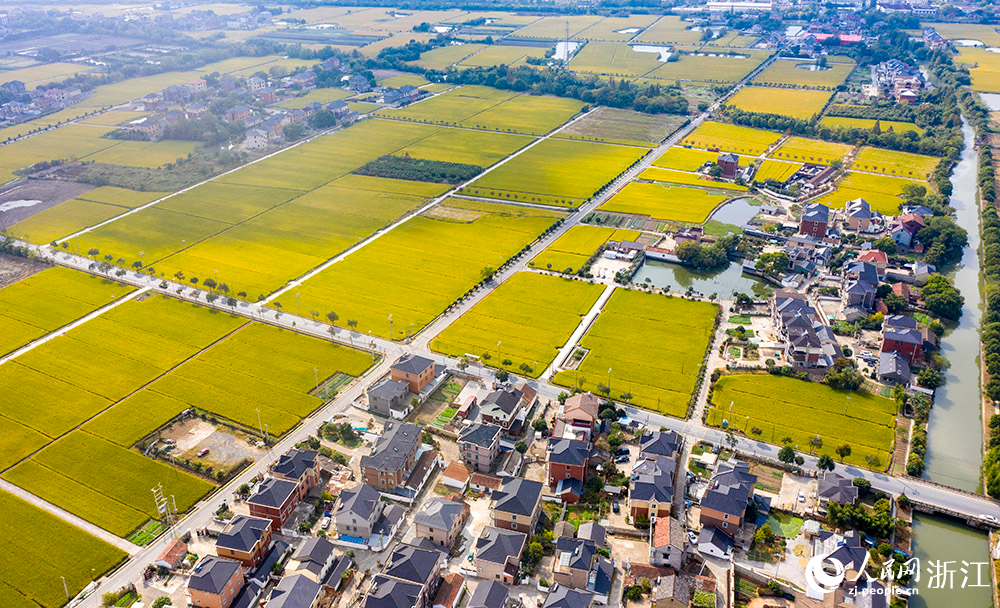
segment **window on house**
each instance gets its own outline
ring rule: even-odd
[[[727,528],[728,527],[728,523],[726,522],[724,522],[723,525],[724,528]]]

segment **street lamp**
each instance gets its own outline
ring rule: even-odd
[[[61,579],[63,584],[65,593],[67,598],[67,600],[71,600],[67,584],[64,576],[60,576]]]
[[[319,383],[318,382],[318,368],[314,367],[314,373],[316,389],[314,389],[318,392]]]
[[[388,318],[390,329],[390,341],[394,341],[393,317],[393,316],[394,315],[390,314],[389,314]]]
[[[612,368],[609,367],[608,372],[608,390],[609,396],[610,398],[611,388],[611,378]]]

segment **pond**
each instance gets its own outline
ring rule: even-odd
[[[795,65],[796,69],[804,70],[809,71],[822,71],[831,70],[832,68],[825,66],[821,66],[815,63],[803,63]]]
[[[570,41],[564,41],[556,43],[555,50],[553,55],[553,59],[561,61],[565,61],[578,50],[582,43]]]
[[[632,50],[636,52],[651,53],[657,53],[659,62],[667,62],[672,53],[671,47],[651,45],[632,45]]]
[[[648,278],[649,283],[659,288],[668,287],[675,292],[685,292],[689,287],[706,296],[715,293],[721,298],[732,298],[734,293],[740,292],[754,295],[763,296],[771,292],[772,288],[758,279],[742,274],[740,262],[734,262],[721,270],[701,271],[677,264],[647,260],[632,279],[637,283],[645,283]]]
[[[635,27],[631,27],[619,30],[616,30],[615,33],[624,34],[635,34],[641,31],[641,28]]]
[[[752,199],[740,198],[729,202],[716,209],[709,218],[710,221],[715,221],[724,224],[740,227],[744,225],[757,214],[759,210],[759,206],[753,204]]]
[[[913,585],[919,593],[909,599],[909,608],[946,608],[954,606],[965,608],[988,608],[992,606],[992,593],[988,565],[989,557],[988,540],[986,534],[949,518],[915,514],[912,529],[914,556],[920,560],[919,564],[922,571],[919,580]],[[951,562],[949,567],[954,571],[952,588],[937,588],[929,575],[928,568],[933,562]],[[963,586],[964,575],[959,571],[963,561],[968,562],[968,582]],[[986,586],[971,586],[977,584],[977,567]],[[976,567],[973,562],[987,562],[986,566]]]

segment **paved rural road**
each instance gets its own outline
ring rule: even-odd
[[[535,243],[525,255],[499,273],[490,284],[481,288],[450,312],[442,314],[407,344],[387,340],[339,328],[331,335],[329,325],[253,303],[240,303],[233,310],[219,302],[210,305],[205,299],[207,292],[170,281],[162,288],[163,279],[129,271],[121,280],[137,286],[178,297],[177,290],[181,290],[181,298],[316,336],[376,351],[384,357],[377,365],[347,387],[334,400],[308,418],[272,447],[269,457],[255,464],[192,509],[175,528],[180,531],[205,527],[223,501],[231,497],[234,489],[264,471],[277,456],[317,431],[318,427],[335,413],[346,411],[370,381],[386,373],[391,362],[404,353],[418,353],[446,366],[454,367],[456,361],[429,351],[429,341],[509,277],[525,269],[528,261],[592,210],[604,202],[645,168],[667,148],[675,144],[708,118],[720,100],[618,178],[607,188],[570,215],[558,228]],[[907,478],[897,478],[857,468],[838,466],[839,470],[869,479],[874,487],[897,494],[904,493],[913,498],[972,517],[984,514],[1000,517],[1000,503],[987,498]],[[98,606],[101,593],[132,583],[138,583],[147,564],[154,560],[170,541],[169,534],[145,548],[132,550],[135,557],[111,575],[81,605],[87,608]],[[664,427],[684,434],[690,441],[705,440],[720,444],[725,443],[725,434],[718,429],[705,427],[700,419],[682,420],[626,406],[627,414],[653,428]],[[63,251],[53,252],[47,247],[21,243],[59,264],[87,271],[93,260]],[[296,287],[309,277],[346,257],[363,245],[406,221],[412,214],[276,292],[268,301]],[[743,452],[776,459],[779,447],[739,437],[736,447]],[[538,389],[540,398],[554,401],[564,389],[541,380],[529,382]],[[92,526],[65,512],[56,514],[90,533]],[[52,511],[51,505],[18,488],[19,495]],[[493,378],[493,371],[483,368],[469,368],[489,381]],[[807,455],[805,469],[815,469],[816,459]],[[554,134],[558,130],[536,140],[521,152]]]

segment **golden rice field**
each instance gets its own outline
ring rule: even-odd
[[[575,37],[584,30],[602,21],[604,17],[597,15],[569,15],[567,16],[552,16],[544,17],[516,31],[517,37],[536,38],[552,38],[563,39],[567,34],[567,23],[569,37]]]
[[[697,44],[701,39],[702,32],[689,29],[693,24],[689,22],[683,22],[680,17],[669,15],[664,15],[634,39],[632,43],[655,44]]]
[[[794,163],[765,159],[761,164],[754,176],[755,181],[777,180],[783,182],[790,178],[802,165],[798,163]]]
[[[899,197],[904,185],[915,184],[927,187],[928,183],[901,178],[854,172],[848,172],[846,176],[837,183],[835,191],[820,198],[819,201],[824,203],[834,208],[843,208],[848,201],[863,197],[870,205],[872,210],[885,214],[896,215],[903,200]]]
[[[846,144],[816,140],[793,136],[784,141],[780,146],[769,154],[769,158],[800,162],[829,165],[834,160],[845,160],[853,147]]]
[[[913,123],[909,122],[844,117],[824,116],[820,121],[820,125],[832,128],[873,129],[877,122],[881,131],[884,132],[892,131],[898,133],[906,133],[912,131],[918,133],[922,133],[923,129]]]
[[[639,33],[628,31],[634,29],[643,30],[658,19],[656,15],[633,14],[627,17],[607,17],[573,35],[575,39],[617,42],[626,42],[634,37]]]
[[[815,70],[802,69],[798,66],[811,65],[817,65],[813,62],[796,59],[778,59],[772,63],[753,79],[754,84],[765,86],[792,86],[806,88],[812,88],[833,89],[845,81],[855,66],[854,62],[829,63],[825,69]]]
[[[84,160],[113,165],[136,167],[156,168],[176,162],[178,158],[185,158],[195,150],[200,144],[195,142],[172,140],[164,140],[155,142],[123,141],[113,146],[86,157]]]
[[[641,172],[638,178],[644,180],[693,186],[715,190],[744,192],[748,190],[747,186],[715,179],[703,174],[678,171],[656,167],[652,167]]]
[[[67,62],[54,62],[19,69],[0,71],[0,81],[5,82],[16,80],[22,81],[29,90],[35,89],[37,86],[68,78],[78,74],[95,71],[97,67]]]
[[[585,72],[608,76],[616,76],[637,77],[648,73],[662,65],[658,58],[658,53],[641,52],[635,51],[629,44],[619,43],[589,42],[572,58],[569,64],[569,68],[578,72]]]
[[[730,152],[755,156],[760,155],[781,138],[780,134],[768,131],[735,125],[716,122],[706,121],[680,143],[698,148]]]
[[[712,194],[699,189],[640,182],[631,182],[599,208],[604,211],[648,216],[655,219],[698,224],[704,223],[713,210],[728,197]]]
[[[951,40],[956,39],[967,39],[978,40],[988,47],[996,47],[1000,46],[1000,33],[997,32],[994,25],[986,24],[954,23],[922,23],[920,27],[934,27],[943,38]]]
[[[732,83],[737,82],[764,62],[770,55],[771,51],[751,50],[739,50],[737,56],[713,53],[714,49],[708,49],[695,54],[690,51],[680,55],[677,61],[662,63],[657,68],[646,74],[646,78],[714,83]],[[731,48],[725,52],[734,52]]]
[[[775,88],[756,86],[747,86],[742,89],[734,96],[727,101],[726,105],[735,107],[745,111],[769,114],[775,114],[805,120],[821,113],[832,95],[829,91],[805,90],[786,88]]]
[[[958,47],[959,55],[956,60],[969,66],[972,86],[974,90],[993,93],[1000,93],[1000,55],[984,48],[970,47]]]
[[[530,267],[550,270],[556,272],[565,272],[572,273],[580,270],[592,255],[608,241],[635,240],[640,236],[640,232],[590,225],[574,225],[528,263]]]
[[[428,69],[438,70],[442,70],[471,56],[486,46],[479,44],[463,44],[461,45],[447,45],[435,48],[425,52],[421,56],[417,61],[411,62],[415,65]]]
[[[869,147],[865,146],[859,150],[851,166],[852,170],[917,179],[930,179],[940,159],[936,157]]]
[[[544,57],[546,49],[541,47],[535,47],[512,45],[498,45],[494,44],[486,47],[456,64],[457,68],[488,67],[501,65],[514,66],[524,64],[527,57],[539,58]]]

